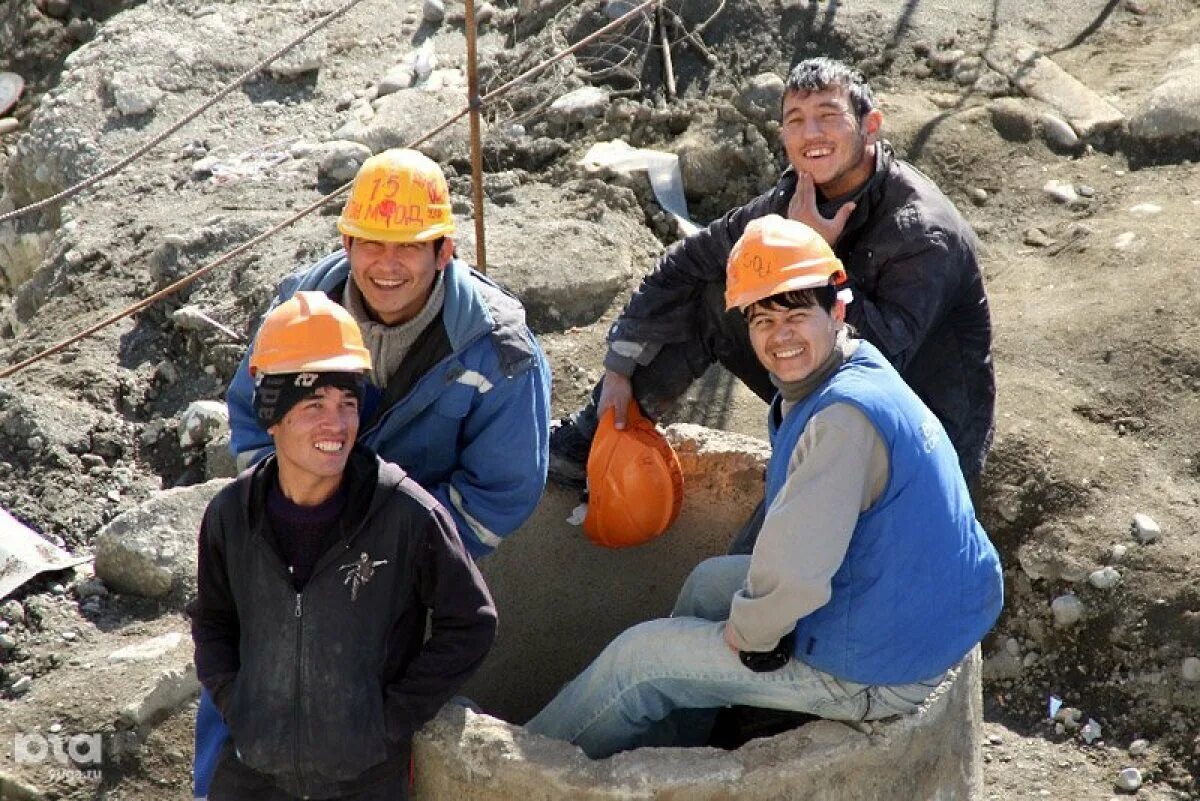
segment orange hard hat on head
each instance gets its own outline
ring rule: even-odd
[[[252,351],[249,368],[251,375],[308,372],[365,372],[371,370],[371,357],[363,342],[359,326],[347,310],[319,291],[299,291],[269,312],[263,321]]]
[[[727,266],[726,309],[744,309],[751,304],[777,294],[844,283],[846,274],[840,261],[820,234],[804,223],[774,215],[768,215],[751,221],[731,251]]]
[[[446,179],[437,163],[414,149],[388,149],[367,159],[356,174],[349,196],[337,224],[339,231],[348,236],[387,242],[424,242],[454,235],[455,226]]]
[[[636,403],[630,403],[626,429],[616,430],[613,409],[607,410],[600,422],[590,451],[587,468],[589,493],[588,510],[584,523],[585,534],[596,544],[612,548],[640,545],[664,533],[677,520],[683,500],[683,474],[677,457],[671,446],[653,424],[641,414]]]

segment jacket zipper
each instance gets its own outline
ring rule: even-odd
[[[293,755],[298,788],[302,798],[306,798],[306,787],[300,758],[301,748],[301,740],[302,700],[303,696],[302,685],[303,671],[302,667],[303,649],[303,609],[302,592],[297,592],[295,596],[296,641],[296,684],[295,705],[294,748]]]

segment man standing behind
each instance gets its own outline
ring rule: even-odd
[[[199,540],[198,595],[190,606],[198,675],[232,732],[221,748],[208,794],[211,801],[289,801],[300,798],[395,801],[406,797],[411,739],[482,662],[494,639],[496,615],[489,593],[445,509],[402,470],[356,443],[360,401],[372,360],[350,315],[321,292],[299,292],[265,318],[251,356],[256,416],[271,436],[275,451],[220,492],[206,509]]]
[[[297,290],[321,290],[348,310],[358,323],[373,361],[362,412],[360,440],[386,459],[401,466],[449,510],[470,553],[477,558],[490,552],[531,514],[544,490],[548,445],[550,370],[541,349],[527,326],[520,302],[454,256],[454,223],[446,180],[436,163],[414,150],[392,149],[368,159],[359,170],[338,223],[344,248],[283,281],[276,303],[284,302]],[[253,385],[244,359],[228,391],[233,450],[241,467],[268,453],[272,441],[252,412]]]
[[[782,103],[781,140],[790,165],[774,188],[672,247],[642,284],[610,331],[605,375],[588,404],[552,431],[550,475],[566,483],[581,481],[599,415],[612,406],[620,424],[633,397],[650,417],[659,418],[715,360],[721,363],[768,403],[775,390],[753,351],[742,315],[724,310],[725,269],[730,250],[751,220],[773,213],[806,223],[830,243],[846,268],[856,302],[847,308],[847,321],[885,356],[945,427],[968,481],[981,474],[990,444],[995,414],[990,317],[972,231],[950,202],[927,177],[899,158],[880,136],[883,116],[860,73],[828,58],[812,58],[795,65],[788,78]]]

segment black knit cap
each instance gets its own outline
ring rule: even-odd
[[[298,403],[313,395],[322,387],[330,386],[354,393],[361,403],[365,388],[365,375],[361,373],[340,371],[308,372],[261,374],[257,377],[253,403],[260,424],[267,429],[281,421],[288,411]]]

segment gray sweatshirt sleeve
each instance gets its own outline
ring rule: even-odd
[[[848,404],[834,404],[813,415],[790,457],[786,481],[769,508],[751,559],[746,585],[735,595],[727,624],[740,651],[769,651],[795,627],[797,621],[830,601],[831,581],[843,561],[860,512],[870,507],[881,495],[887,483],[889,467],[886,448],[876,429],[862,412]]]

